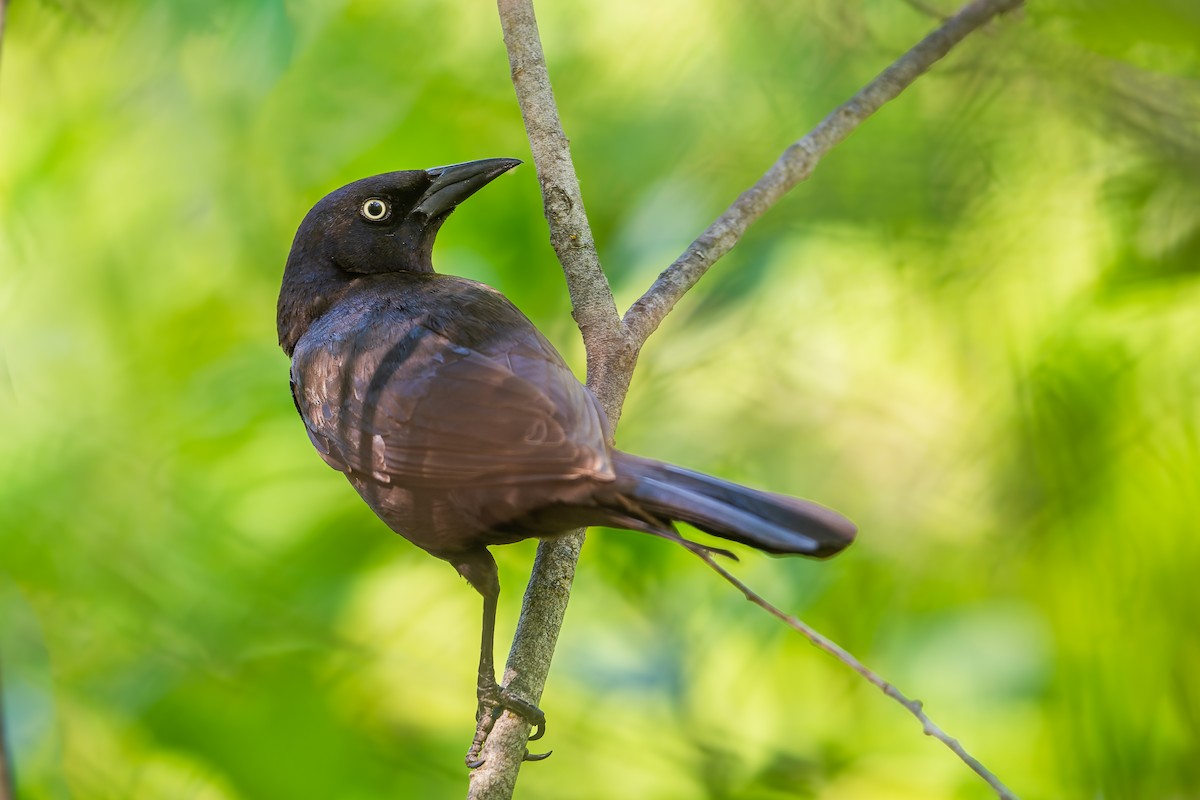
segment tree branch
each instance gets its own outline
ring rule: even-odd
[[[498,0],[498,7],[512,77],[540,183],[551,242],[562,265],[571,298],[573,314],[583,336],[587,357],[587,385],[601,402],[613,427],[617,424],[637,355],[623,334],[610,286],[602,270],[584,207],[567,140],[558,115],[531,0]],[[540,543],[502,683],[524,698],[539,703],[564,615],[584,534],[582,528],[567,535]],[[468,800],[507,800],[513,793],[531,727],[521,718],[507,711],[495,723],[480,754],[484,762],[470,777]]]
[[[575,319],[583,335],[588,361],[587,385],[600,400],[615,428],[641,346],[679,299],[737,241],[753,221],[814,169],[820,158],[888,100],[892,99],[968,34],[996,15],[1020,6],[1023,0],[975,0],[935,31],[789,149],[757,184],[745,193],[670,266],[621,320],[600,263],[584,208],[567,141],[558,116],[531,0],[497,0],[512,76],[540,182],[551,240],[566,277]],[[536,703],[540,700],[566,607],[583,536],[582,530],[540,543],[503,680],[519,695]],[[468,800],[507,800],[512,797],[530,729],[526,721],[506,710],[496,722],[481,753],[484,765],[472,772]]]
[[[540,542],[502,683],[519,696],[536,704],[540,701],[568,601],[579,553],[584,540],[584,530],[577,530],[565,536]],[[521,718],[506,710],[491,730],[481,754],[483,765],[471,772],[468,800],[507,800],[511,798],[526,749],[531,726]]]
[[[620,370],[626,363],[626,343],[620,329],[620,320],[607,278],[602,270],[585,210],[566,135],[562,129],[539,36],[532,0],[497,0],[505,43],[509,55],[511,75],[529,140],[541,188],[551,241],[564,271],[572,304],[572,313],[580,329],[586,349],[589,385],[607,386],[613,369]],[[615,425],[620,412],[621,399],[599,395]]]
[[[788,147],[769,170],[702,233],[656,280],[643,296],[624,315],[623,328],[633,344],[640,347],[684,294],[695,285],[713,264],[733,248],[751,224],[797,184],[810,176],[821,159],[883,105],[897,96],[969,34],[1000,14],[1012,11],[1023,4],[1023,0],[974,0],[940,26],[819,123],[810,133]]]
[[[759,595],[717,563],[709,552],[699,547],[688,547],[690,551],[705,562],[724,579],[742,592],[746,598],[782,621],[804,636],[816,647],[828,653],[858,673],[888,696],[894,699],[921,722],[925,734],[936,738],[947,746],[969,767],[986,781],[1002,800],[1017,800],[1017,796],[1001,782],[999,778],[966,751],[956,739],[948,735],[924,713],[921,701],[909,699],[894,686],[864,665],[850,653],[794,616],[785,613]]]

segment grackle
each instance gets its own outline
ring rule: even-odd
[[[495,289],[475,281],[434,273],[430,257],[438,229],[459,203],[520,161],[500,158],[422,170],[392,172],[356,181],[323,197],[301,222],[286,263],[277,310],[279,342],[291,360],[291,394],[313,444],[327,464],[344,473],[368,505],[393,530],[427,552],[450,563],[483,597],[483,624],[477,688],[477,732],[466,763],[479,766],[478,753],[497,715],[507,707],[544,731],[544,715],[533,705],[496,684],[493,662],[494,623],[499,589],[497,567],[487,547],[594,525],[631,529],[686,543],[673,526],[679,520],[719,537],[777,554],[831,557],[854,539],[856,527],[836,512],[800,499],[759,491],[613,449],[607,417],[593,394],[577,380],[553,346],[515,306]]]

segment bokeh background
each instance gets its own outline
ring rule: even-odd
[[[485,2],[326,0],[15,0],[10,7],[0,72],[0,645],[8,726],[23,800],[357,800],[464,795],[480,600],[450,569],[388,532],[311,449],[288,395],[286,360],[275,344],[274,297],[295,225],[323,193],[366,174],[496,156],[529,158],[494,7]],[[706,277],[646,346],[617,437],[623,448],[838,507],[861,524],[860,541],[840,558],[821,564],[743,554],[738,575],[878,668],[1025,798],[1200,798],[1200,10],[1189,0],[1048,0],[976,36],[853,135]],[[987,788],[894,702],[749,604],[684,552],[646,536],[599,530],[589,537],[544,705],[554,757],[521,772],[521,798],[989,798]],[[544,2],[539,10],[548,60],[600,251],[622,308],[793,141],[936,24],[919,4],[893,0]],[[582,354],[529,165],[507,175],[459,210],[438,239],[438,268],[493,283],[530,314],[582,373]],[[502,661],[534,551],[527,543],[500,549]]]

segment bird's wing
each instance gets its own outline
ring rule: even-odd
[[[383,321],[364,311],[363,318],[334,330],[318,324],[299,342],[293,358],[292,378],[295,401],[315,446],[330,465],[341,471],[414,488],[518,484],[531,481],[613,477],[606,441],[606,421],[595,398],[579,382],[531,323],[526,330],[474,349],[455,342],[444,328],[426,319],[405,319],[394,313]]]

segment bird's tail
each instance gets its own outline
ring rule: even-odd
[[[717,537],[749,545],[766,552],[824,558],[834,555],[849,545],[856,535],[856,525],[836,512],[806,500],[755,490],[675,466],[614,451],[614,464],[617,474],[616,486],[626,507],[624,514],[646,512],[669,525],[669,521],[683,521]],[[662,533],[650,519],[647,526],[631,526],[654,533]]]

